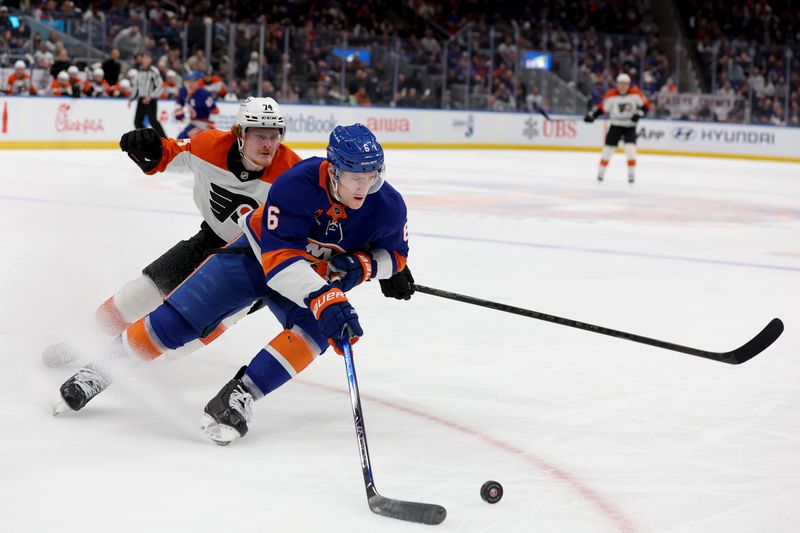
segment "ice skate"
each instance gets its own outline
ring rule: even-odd
[[[79,370],[61,386],[60,393],[62,401],[58,402],[55,407],[53,413],[55,417],[69,409],[73,411],[78,411],[84,407],[87,403],[110,385],[110,379],[96,367],[90,364]]]
[[[216,444],[224,446],[229,444],[238,438],[245,436],[248,430],[247,424],[251,418],[252,414],[251,408],[253,397],[241,380],[247,367],[242,367],[233,379],[226,384],[215,397],[210,400],[205,408],[201,427]]]
[[[49,368],[59,368],[70,364],[76,361],[78,357],[78,354],[73,347],[66,343],[56,343],[45,348],[41,354],[42,363]]]

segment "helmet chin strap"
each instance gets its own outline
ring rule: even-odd
[[[240,131],[241,137],[237,137],[237,143],[239,150],[240,155],[243,161],[243,163],[247,163],[254,168],[248,168],[247,164],[244,165],[247,170],[252,171],[257,171],[262,170],[266,167],[259,165],[247,157],[244,153],[244,131]]]
[[[249,165],[244,165],[249,171],[256,171],[263,170],[265,167],[257,164],[246,156],[245,156],[243,150],[241,153],[241,158],[242,156],[243,163],[249,163],[250,167],[251,166],[255,168],[247,168],[248,166]]]
[[[338,180],[334,177],[329,177],[330,188],[331,195],[336,202],[342,203],[340,196],[338,192]]]

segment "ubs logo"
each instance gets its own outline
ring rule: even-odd
[[[525,127],[522,134],[530,140],[534,138],[539,136],[538,121],[534,120],[535,119],[529,117],[525,122]]]

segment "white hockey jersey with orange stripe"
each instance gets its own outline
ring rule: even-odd
[[[174,167],[186,166],[194,172],[194,200],[203,217],[220,238],[230,241],[242,232],[237,222],[242,215],[257,208],[265,202],[270,187],[277,177],[302,159],[286,145],[281,144],[270,166],[262,171],[247,171],[242,164],[236,138],[230,131],[207,130],[190,139],[162,139],[164,154],[157,167],[147,174],[153,174]]]
[[[631,119],[635,113],[642,108],[646,109],[650,109],[650,104],[646,97],[637,87],[631,86],[625,95],[621,95],[616,89],[611,89],[607,91],[599,108],[602,113],[607,113],[609,117],[611,125],[623,127],[632,127],[636,125]]]

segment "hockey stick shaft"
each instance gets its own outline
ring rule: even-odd
[[[358,385],[349,337],[346,332],[342,334],[342,343],[352,410],[359,449],[362,469],[367,495],[368,498],[375,494],[375,490],[365,430]]]
[[[773,319],[759,334],[742,346],[729,352],[711,352],[613,329],[571,319],[482,299],[416,284],[415,287],[417,291],[427,294],[531,318],[636,342],[730,364],[740,364],[750,359],[768,347],[779,337],[783,330],[783,323],[778,319]]]
[[[446,517],[446,509],[438,505],[392,499],[381,496],[375,488],[367,443],[358,385],[349,335],[347,329],[342,333],[341,341],[345,363],[350,394],[352,410],[358,442],[363,475],[367,496],[368,504],[371,510],[377,514],[401,520],[432,525],[436,525],[442,522]]]

